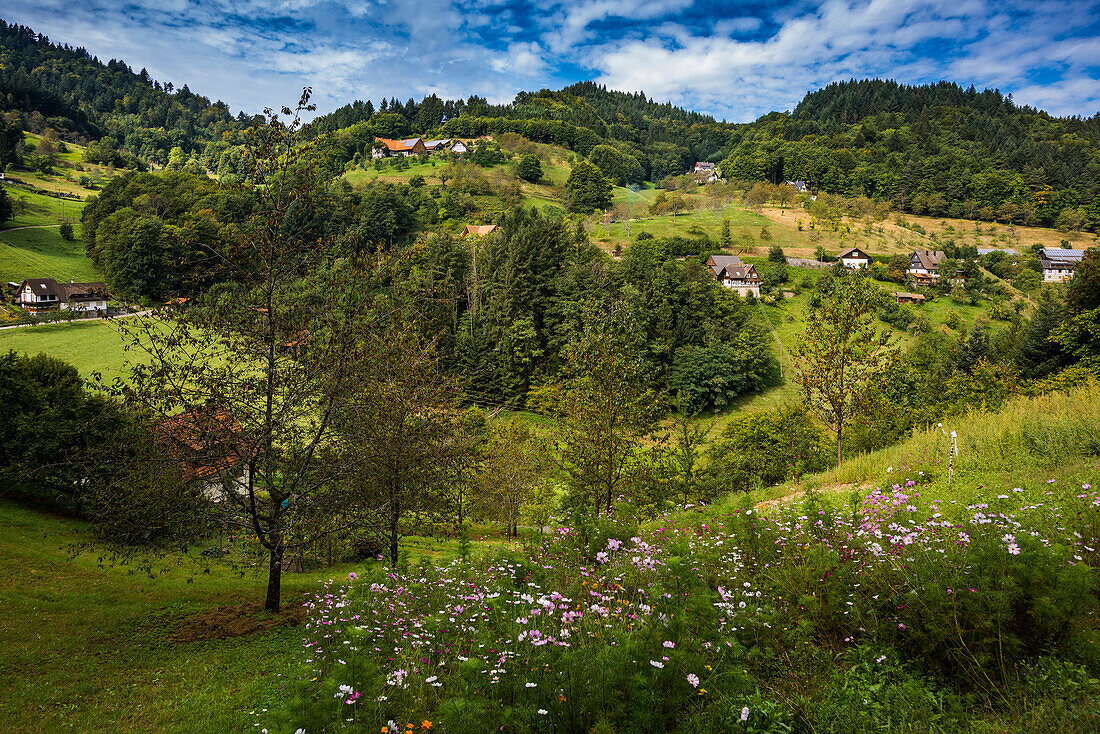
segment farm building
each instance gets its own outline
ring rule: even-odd
[[[1042,248],[1041,253],[1041,260],[1044,282],[1064,282],[1070,280],[1073,276],[1074,270],[1084,257],[1085,249]]]
[[[102,315],[106,313],[107,302],[111,297],[105,284],[101,282],[89,283],[58,283],[54,278],[32,278],[23,281],[15,292],[15,303],[31,313],[39,313],[52,310],[72,310],[91,315]]]
[[[845,268],[854,269],[865,268],[869,267],[871,260],[870,256],[860,249],[855,247],[851,247],[841,252],[838,256]]]
[[[724,287],[736,290],[741,296],[750,295],[759,297],[762,279],[754,265],[743,263],[739,257],[731,256],[713,255],[707,260],[707,265],[718,282]]]
[[[426,152],[425,142],[420,138],[416,138],[400,140],[395,140],[380,138],[376,140],[375,146],[372,150],[372,158],[380,158],[398,156],[411,156]]]

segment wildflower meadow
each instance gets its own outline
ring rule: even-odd
[[[695,508],[641,522],[620,520],[633,514],[613,511],[592,527],[560,527],[531,541],[521,554],[497,552],[444,563],[394,566],[378,561],[339,579],[323,582],[309,600],[296,693],[289,703],[258,721],[269,732],[487,732],[491,731],[634,732],[955,731],[978,719],[995,724],[1009,710],[1017,723],[1034,716],[1036,731],[1095,731],[1100,724],[1096,674],[1100,667],[1095,570],[1100,559],[1100,493],[1088,484],[1027,486],[968,502],[922,498],[916,479],[844,497],[812,495],[762,510],[747,504]]]

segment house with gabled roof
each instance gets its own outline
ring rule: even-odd
[[[194,486],[205,499],[216,502],[227,499],[230,493],[242,496],[248,491],[251,452],[240,425],[226,411],[197,408],[165,418],[155,427],[155,435],[165,446],[170,459],[174,462],[177,478],[184,484]]]
[[[397,140],[378,138],[372,150],[372,158],[380,158],[398,156],[411,156],[426,152],[426,148],[423,140],[418,137],[409,139]]]
[[[749,295],[759,297],[762,280],[754,265],[742,262],[738,256],[712,255],[707,259],[707,265],[713,276],[723,287],[735,290],[742,296]]]
[[[924,250],[911,253],[910,264],[907,272],[912,279],[919,283],[930,283],[939,279],[939,266],[947,257],[944,251]]]
[[[436,140],[423,140],[425,148],[429,153],[433,153],[445,151],[449,149],[452,143],[452,139],[440,139]]]
[[[499,226],[490,224],[491,225],[466,225],[459,237],[464,238],[470,236],[481,237],[489,234],[497,230]]]
[[[807,193],[809,190],[809,188],[805,181],[799,180],[791,180],[789,181],[785,181],[785,185],[789,186],[793,188],[800,193]]]
[[[1051,248],[1043,248],[1040,253],[1044,282],[1064,282],[1072,279],[1075,269],[1084,257],[1085,250],[1081,249]]]
[[[852,269],[866,268],[870,266],[871,259],[869,255],[857,247],[850,247],[843,251],[838,256],[845,268]]]
[[[23,281],[15,292],[15,303],[31,313],[40,313],[53,310],[70,310],[92,315],[101,315],[106,313],[107,303],[111,296],[105,284],[101,282],[85,283],[60,283],[53,278],[31,278]]]

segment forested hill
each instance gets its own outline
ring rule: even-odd
[[[208,143],[221,140],[223,132],[237,130],[252,120],[241,115],[234,119],[226,105],[191,92],[186,84],[179,88],[153,80],[145,69],[135,72],[123,61],[113,59],[104,64],[85,49],[56,43],[32,29],[0,20],[0,112],[26,130],[38,133],[49,127],[65,138],[80,142],[103,139],[110,147],[123,148],[146,160],[166,164],[171,149],[178,146],[185,152],[203,152]]]
[[[737,130],[722,168],[723,175],[752,180],[805,180],[813,190],[891,200],[897,208],[920,214],[988,219],[1031,225],[1100,229],[1100,113],[1090,118],[1056,118],[1035,109],[1015,105],[1011,99],[993,90],[977,91],[946,82],[910,87],[884,79],[835,83],[806,96],[792,113],[773,113]]]
[[[592,82],[581,82],[557,91],[520,92],[509,105],[492,105],[476,95],[464,100],[443,100],[432,94],[419,102],[411,99],[404,103],[398,100],[356,101],[314,121],[312,128],[318,134],[359,126],[359,131],[390,138],[417,135],[429,137],[474,137],[487,134],[517,133],[533,141],[559,145],[588,157],[597,146],[611,146],[620,156],[601,150],[601,157],[622,161],[621,156],[630,156],[621,168],[634,172],[626,177],[636,183],[679,175],[697,160],[719,161],[737,126],[718,122],[711,117],[650,100],[644,93],[613,92]]]

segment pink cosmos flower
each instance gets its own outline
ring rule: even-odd
[[[688,674],[686,679],[689,684],[693,687],[697,688],[699,686],[700,680],[695,674]]]

